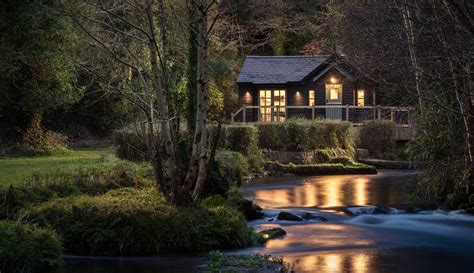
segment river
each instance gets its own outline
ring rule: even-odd
[[[423,211],[408,209],[410,204],[405,184],[410,173],[403,171],[383,171],[376,175],[264,178],[253,182],[243,188],[244,196],[257,202],[264,210],[265,218],[248,223],[257,230],[280,227],[287,231],[287,236],[269,241],[265,246],[225,252],[231,254],[265,253],[284,258],[297,272],[352,272],[357,273],[368,272],[474,272],[474,217],[455,211]],[[66,257],[65,273],[119,273],[198,272],[207,259],[204,255],[184,256],[169,255],[157,257],[112,258]],[[298,222],[276,220],[279,211],[287,211],[300,216],[307,212],[317,216],[324,216],[329,221],[307,220]]]

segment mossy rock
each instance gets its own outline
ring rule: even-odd
[[[286,231],[281,228],[271,228],[273,229],[264,230],[259,232],[258,234],[261,235],[264,242],[271,239],[277,238],[283,236],[287,234]]]

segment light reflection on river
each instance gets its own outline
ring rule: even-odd
[[[249,185],[244,190],[244,195],[248,198],[252,199],[264,208],[299,207],[318,207],[322,208],[346,206],[384,205],[401,205],[409,203],[409,197],[404,187],[403,181],[405,177],[405,173],[395,172],[385,172],[378,175],[334,176],[301,178],[295,177],[271,178],[264,178]]]
[[[369,206],[367,205],[401,207],[409,205],[409,196],[406,191],[407,172],[391,171],[373,175],[340,176],[264,178],[244,187],[243,193],[246,198],[253,199],[263,208],[267,218],[250,222],[249,225],[257,230],[280,227],[287,231],[287,235],[270,241],[264,246],[225,252],[229,254],[240,254],[263,253],[283,258],[295,268],[297,272],[350,272],[354,273],[421,272],[437,273],[452,272],[474,272],[474,217],[460,214],[438,211],[415,214],[348,216],[338,211],[338,207]],[[124,273],[199,272],[205,258],[193,256],[189,257],[170,257],[146,258],[68,260],[66,267],[66,273]],[[274,218],[281,210],[299,214],[307,212],[326,217],[329,221],[324,223],[316,220],[298,222],[278,221]]]

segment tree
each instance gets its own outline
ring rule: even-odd
[[[83,32],[87,34],[93,46],[107,53],[109,57],[120,69],[133,71],[131,79],[124,79],[122,85],[116,85],[112,88],[127,98],[141,109],[144,120],[138,127],[147,147],[146,154],[153,166],[157,187],[169,202],[176,204],[187,204],[200,198],[207,176],[211,151],[207,123],[208,59],[210,33],[217,20],[216,11],[217,1],[205,0],[190,0],[186,3],[160,0],[151,0],[140,2],[123,0],[102,2],[84,1],[85,8],[68,6],[67,13]],[[182,54],[173,46],[184,39],[176,33],[189,33],[182,30],[195,31],[196,37],[196,97],[195,120],[186,121],[194,124],[193,129],[190,156],[183,156],[189,149],[183,149],[181,143],[185,138],[179,125],[179,111],[171,81],[173,67],[186,59],[186,54]],[[196,27],[189,28],[189,17],[182,16],[180,12],[186,4],[195,12]]]
[[[78,100],[82,95],[82,90],[75,86],[76,81],[75,66],[69,58],[75,51],[76,41],[72,25],[70,21],[54,12],[54,8],[58,5],[53,2],[46,4],[41,1],[32,1],[3,1],[0,5],[0,30],[2,34],[2,41],[0,45],[0,101],[0,112],[16,126],[24,129],[34,116],[43,116],[59,108],[66,108]]]

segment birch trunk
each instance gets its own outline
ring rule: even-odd
[[[420,111],[420,115],[423,116],[423,103],[421,87],[420,81],[421,79],[421,69],[418,62],[417,58],[416,49],[416,44],[413,24],[413,20],[411,12],[408,2],[404,0],[401,8],[403,20],[403,24],[404,26],[407,38],[409,52],[410,56],[410,60],[414,71],[415,83],[415,87],[418,99],[418,102]]]

